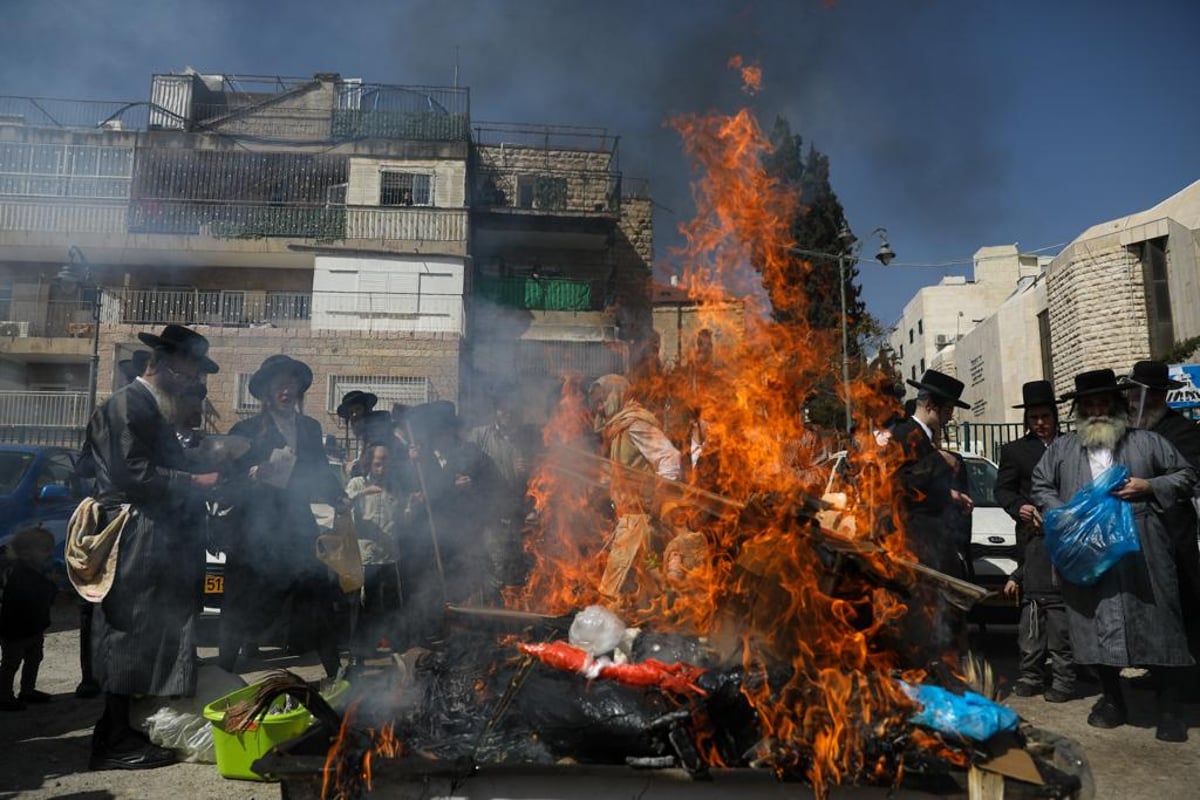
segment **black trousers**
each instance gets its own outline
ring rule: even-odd
[[[401,591],[400,574],[396,563],[364,565],[364,585],[361,591],[355,620],[352,653],[357,657],[368,657],[375,654],[377,645],[381,639],[387,639],[394,649],[399,646],[398,615],[401,608]]]
[[[40,665],[43,659],[44,633],[26,637],[0,640],[0,699],[14,699],[14,679],[20,670],[20,693],[32,692],[35,688]]]
[[[1040,686],[1046,683],[1046,661],[1050,661],[1049,674],[1051,687],[1068,694],[1073,691],[1075,676],[1067,612],[1061,597],[1037,598],[1026,597],[1022,604],[1018,638],[1020,652],[1019,671],[1019,680]]]

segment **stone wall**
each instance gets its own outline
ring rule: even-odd
[[[691,363],[694,358],[698,331],[708,328],[713,332],[713,354],[715,360],[721,361],[727,349],[732,349],[744,331],[744,305],[740,302],[717,306],[710,306],[701,310],[698,306],[656,305],[653,311],[653,325],[659,341],[659,359],[663,367],[669,369]]]
[[[1072,390],[1074,376],[1083,371],[1110,367],[1119,373],[1128,370],[1135,361],[1150,357],[1143,274],[1137,258],[1113,236],[1074,243],[1056,258],[1047,274],[1047,294],[1050,323],[1052,361],[1056,392],[1061,393]]]
[[[453,334],[339,331],[334,332],[279,328],[198,328],[210,340],[210,355],[222,369],[207,379],[209,398],[220,417],[216,427],[223,432],[248,413],[237,411],[238,375],[251,375],[268,355],[283,353],[307,363],[315,375],[304,406],[307,414],[319,420],[327,433],[338,431],[339,419],[327,409],[331,375],[426,378],[431,383],[431,398],[458,401],[460,336]],[[120,325],[104,325],[101,330],[99,388],[102,397],[113,389],[115,361],[144,346],[137,340],[136,332],[157,329]]]
[[[654,254],[652,203],[649,198],[625,198],[622,203],[621,214],[611,256],[615,270],[614,286],[617,305],[616,312],[623,339],[636,342],[649,337],[654,330],[651,315],[651,276]]]
[[[477,148],[474,186],[476,202],[486,205],[517,207],[556,207],[580,211],[611,211],[610,203],[615,197],[615,174],[611,172],[611,153],[604,151],[556,150],[516,146],[482,146]],[[536,179],[540,178],[559,179],[565,183],[565,194],[551,193],[561,205],[542,206],[535,188],[532,206],[522,203],[519,183],[522,178]]]

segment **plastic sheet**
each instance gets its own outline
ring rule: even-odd
[[[593,657],[612,652],[621,643],[625,633],[625,625],[615,614],[602,606],[592,605],[577,613],[569,629],[569,640],[571,644],[585,651]]]
[[[988,740],[1001,731],[1015,731],[1019,725],[1019,716],[1014,710],[969,691],[959,695],[937,686],[927,685],[915,685],[900,681],[901,688],[922,707],[909,719],[912,723],[958,738],[982,742]]]
[[[1129,478],[1127,466],[1117,464],[1107,469],[1090,484],[1082,489],[1064,506],[1048,511],[1044,519],[1046,548],[1052,562],[1062,577],[1076,585],[1092,585],[1123,556],[1141,550],[1131,504],[1110,494]]]

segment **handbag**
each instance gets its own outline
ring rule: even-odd
[[[364,573],[352,515],[349,510],[334,509],[330,506],[314,505],[313,510],[321,531],[316,540],[316,557],[325,564],[337,577],[341,591],[348,594],[359,591],[364,585]]]

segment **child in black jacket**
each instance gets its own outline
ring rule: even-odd
[[[9,548],[14,559],[3,567],[3,591],[0,597],[0,711],[17,711],[23,709],[26,703],[43,703],[50,700],[50,695],[35,688],[40,664],[42,660],[45,631],[49,628],[51,608],[57,593],[57,585],[44,574],[45,565],[53,554],[54,544],[53,534],[41,526],[19,531],[10,542]],[[19,669],[21,673],[20,694],[14,696],[14,680]]]

